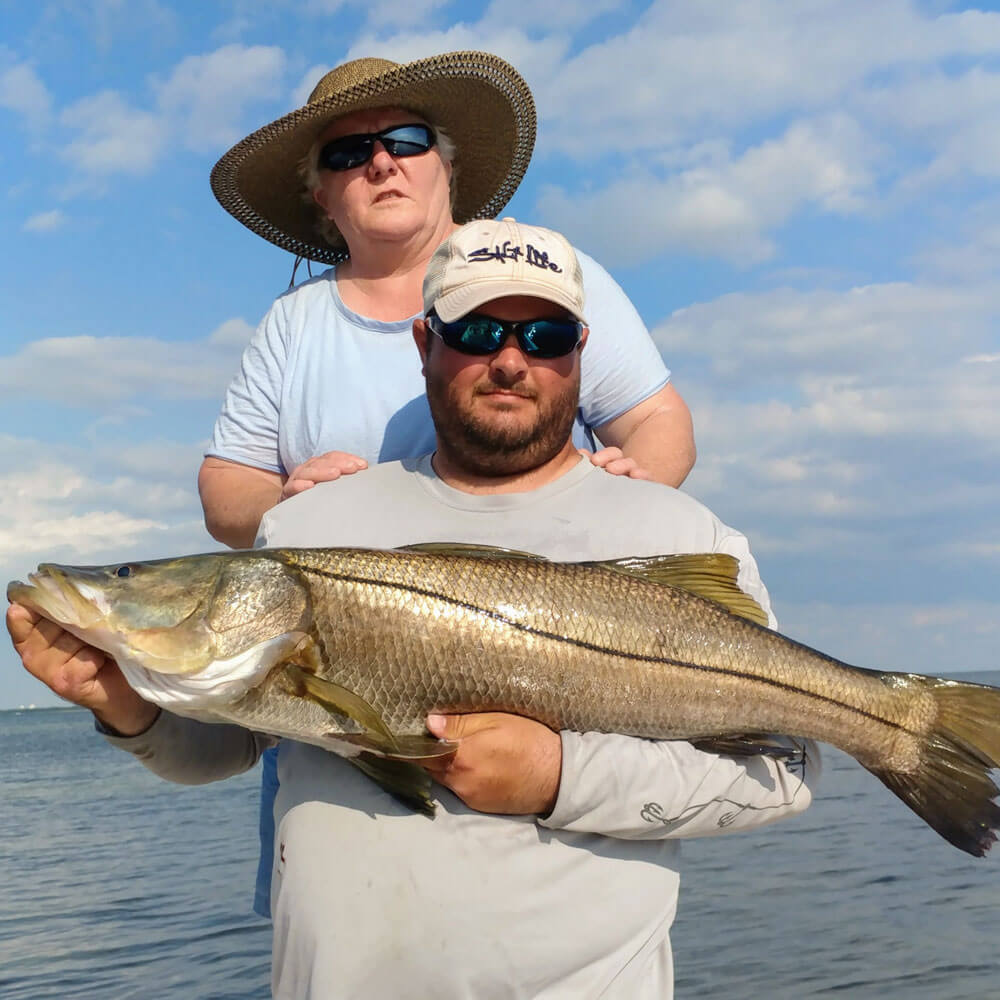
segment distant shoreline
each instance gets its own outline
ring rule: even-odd
[[[0,713],[47,712],[55,711],[62,712],[87,712],[90,710],[73,705],[51,705],[49,706],[20,706],[5,708],[0,708]]]

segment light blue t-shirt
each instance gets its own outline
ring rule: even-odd
[[[391,322],[369,319],[350,310],[339,296],[333,268],[277,298],[243,354],[241,369],[228,388],[207,455],[285,474],[311,457],[335,450],[356,454],[373,463],[412,457],[434,450],[435,438],[410,319]],[[664,387],[670,374],[631,302],[606,271],[590,258],[578,253],[584,277],[589,338],[581,360],[581,398],[573,439],[579,447],[594,447],[590,430],[616,418]]]
[[[379,463],[418,456],[434,451],[435,437],[418,356],[412,337],[412,318],[390,322],[371,319],[354,312],[342,302],[332,268],[280,296],[263,319],[243,355],[241,369],[228,388],[207,455],[285,474],[310,458],[336,449]],[[613,420],[664,387],[670,374],[638,313],[618,284],[591,258],[577,250],[584,278],[585,308],[590,334],[581,358],[581,396],[572,438],[579,447],[594,448],[593,429]],[[273,804],[278,785],[276,750],[262,756],[261,852],[253,910],[268,917],[274,833]]]

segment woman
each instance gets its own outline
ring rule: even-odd
[[[261,515],[281,499],[321,481],[364,468],[369,461],[385,461],[433,450],[433,432],[410,339],[412,320],[420,311],[423,274],[434,249],[459,222],[496,215],[512,195],[527,166],[535,139],[535,105],[525,82],[511,65],[487,53],[459,52],[399,65],[380,59],[359,59],[332,70],[317,84],[306,106],[258,130],[231,149],[213,169],[212,186],[222,206],[256,233],[296,254],[336,266],[278,298],[245,352],[242,369],[230,387],[198,479],[207,525],[214,537],[235,547],[252,545]],[[591,331],[576,437],[579,445],[593,448],[594,438],[617,449],[597,457],[613,471],[643,470],[651,477],[678,486],[695,461],[690,415],[634,308],[603,269],[581,253]]]

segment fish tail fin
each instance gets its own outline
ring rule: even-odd
[[[889,684],[922,688],[934,698],[935,716],[923,736],[918,767],[906,772],[868,767],[876,776],[945,839],[960,849],[975,856],[984,856],[997,839],[995,831],[1000,827],[1000,807],[994,800],[1000,793],[989,772],[1000,765],[1000,689],[979,685],[917,675],[889,674],[884,677]]]

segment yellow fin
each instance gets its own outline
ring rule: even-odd
[[[513,558],[540,561],[548,561],[545,557],[532,553],[495,546],[474,543],[442,542],[427,542],[423,543],[415,543],[397,547],[397,551],[443,555],[455,555],[468,557],[489,558]]]
[[[726,553],[699,553],[624,558],[615,560],[588,562],[583,565],[598,566],[683,590],[721,605],[733,614],[766,627],[768,623],[767,615],[755,599],[740,589],[737,583],[739,561],[733,556]]]

